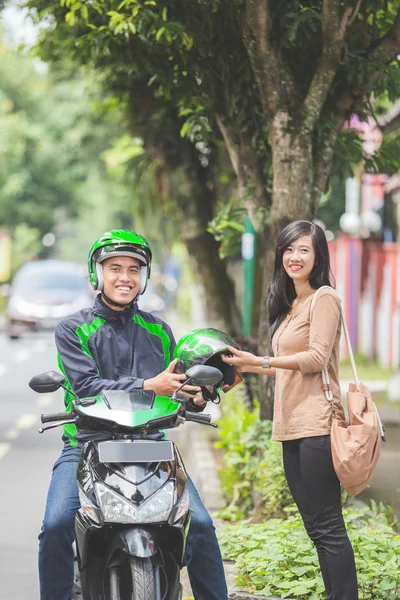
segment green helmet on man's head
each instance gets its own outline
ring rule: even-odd
[[[89,252],[88,259],[88,266],[90,282],[94,289],[102,292],[103,286],[103,275],[102,262],[107,259],[118,256],[126,256],[136,258],[141,263],[140,278],[140,285],[139,294],[144,294],[151,271],[151,265],[152,255],[150,246],[144,237],[130,230],[111,230],[103,234],[93,245]]]
[[[179,340],[175,349],[173,358],[177,358],[181,363],[181,370],[185,372],[191,367],[195,365],[206,365],[216,367],[222,372],[223,376],[221,381],[214,388],[213,398],[208,397],[207,390],[203,390],[203,395],[208,399],[214,399],[222,387],[227,391],[236,385],[242,380],[235,367],[227,364],[222,360],[221,355],[228,353],[228,346],[240,349],[236,341],[230,336],[222,331],[212,328],[201,328],[188,333]]]

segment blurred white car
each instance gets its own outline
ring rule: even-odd
[[[39,260],[25,263],[17,272],[12,283],[6,312],[8,336],[12,339],[17,339],[26,331],[45,329],[53,329],[60,320],[75,312],[91,305],[94,297],[89,286],[87,271],[86,267],[78,263],[58,260]]]
[[[139,296],[138,303],[140,310],[152,313],[162,313],[166,308],[166,304],[162,297],[156,292],[152,283],[149,280],[147,286],[145,293],[143,295]]]

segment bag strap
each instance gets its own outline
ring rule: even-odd
[[[333,288],[329,286],[322,286],[317,289],[313,296],[310,308],[310,319],[319,291],[324,289],[328,289],[334,292],[336,296],[339,300],[342,326],[350,359],[353,374],[354,382],[358,391],[360,390],[360,383],[354,357],[347,326],[344,315],[344,313],[341,299]],[[324,393],[327,399],[331,402],[333,401],[333,394],[330,388],[330,380],[327,368],[323,369],[322,374]]]
[[[360,383],[349,336],[347,325],[345,320],[342,302],[339,296],[336,294],[340,302],[341,320],[343,329],[345,336],[348,351],[351,363],[354,380],[357,390],[360,391]],[[323,387],[325,396],[328,401],[332,403],[333,401],[333,393],[330,387],[330,378],[327,369],[323,369],[322,373]],[[376,404],[372,401],[373,406],[377,417],[380,431],[381,439],[386,442],[385,429],[382,423]],[[314,293],[310,308],[310,319],[311,317],[311,313],[314,307],[317,295],[319,291],[325,288],[335,292],[330,286],[322,286]]]

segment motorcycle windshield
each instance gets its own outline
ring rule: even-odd
[[[160,418],[174,415],[179,410],[179,404],[173,401],[169,397],[155,396],[153,392],[141,390],[135,390],[128,392],[116,390],[105,390],[101,396],[96,396],[96,403],[90,406],[77,405],[76,409],[79,414],[104,421],[109,421],[125,427],[136,428],[147,425]]]

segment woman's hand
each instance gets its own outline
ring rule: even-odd
[[[207,401],[203,396],[202,392],[198,392],[192,397],[192,401],[196,406],[200,407],[204,407],[207,403]]]
[[[249,352],[239,350],[233,347],[227,347],[232,356],[226,355],[221,355],[222,360],[227,364],[234,366],[238,369],[239,372],[251,372],[250,369],[262,366],[262,358],[255,355]]]

